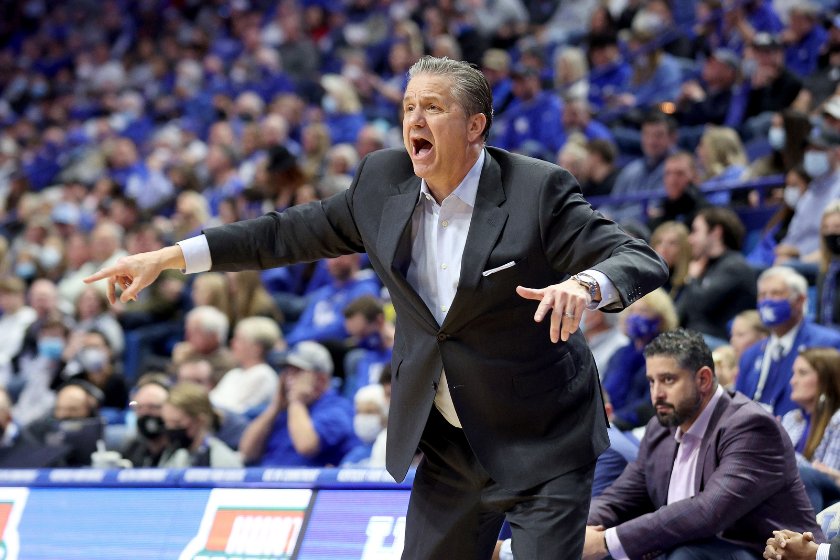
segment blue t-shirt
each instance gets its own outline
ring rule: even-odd
[[[286,338],[287,344],[292,345],[305,340],[323,341],[333,339],[343,339],[349,336],[345,329],[344,324],[343,310],[350,303],[361,296],[369,295],[377,298],[381,290],[376,275],[363,270],[357,277],[340,286],[333,283],[317,290],[310,295],[309,304],[295,327]]]
[[[266,443],[264,455],[259,462],[259,466],[284,466],[323,467],[327,465],[338,465],[349,452],[361,443],[355,434],[353,426],[354,410],[352,402],[338,395],[334,390],[330,389],[308,408],[314,428],[320,440],[320,451],[316,456],[308,457],[298,454],[291,440],[288,429],[288,414],[286,410],[279,414]]]
[[[494,146],[511,151],[523,149],[523,144],[530,142],[542,144],[543,140],[542,136],[546,126],[559,126],[562,109],[562,103],[553,93],[542,91],[527,103],[515,98],[506,111],[504,120],[499,123],[498,136],[494,142]]]

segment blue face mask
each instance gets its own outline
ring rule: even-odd
[[[36,265],[30,261],[19,262],[15,267],[15,275],[24,280],[28,280],[34,277],[37,271]]]
[[[639,315],[630,315],[627,319],[625,324],[627,335],[631,340],[647,340],[657,333],[660,321],[660,318],[650,318]]]
[[[60,359],[64,348],[64,340],[56,337],[46,337],[39,340],[37,346],[39,355],[51,360],[56,360]]]
[[[379,351],[382,347],[382,338],[379,332],[375,332],[360,340],[357,346],[363,349],[373,351]]]
[[[792,314],[791,302],[787,299],[774,299],[766,298],[758,301],[758,310],[761,319],[764,325],[771,328],[782,324],[791,318]]]

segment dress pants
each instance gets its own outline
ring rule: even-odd
[[[582,554],[595,462],[526,490],[509,490],[496,483],[478,462],[462,430],[451,426],[433,406],[420,443],[424,456],[417,470],[412,489],[407,516],[405,543],[402,560],[487,560],[491,558],[503,522],[506,518],[511,525],[513,553],[516,560],[579,560]]]

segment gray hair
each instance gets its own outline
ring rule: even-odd
[[[486,116],[486,122],[482,135],[482,140],[486,142],[488,137],[493,118],[493,107],[492,90],[485,76],[475,66],[465,62],[452,60],[447,57],[438,58],[430,56],[423,56],[409,70],[409,78],[424,74],[448,77],[452,81],[451,95],[461,107],[467,116],[472,116],[480,113]]]
[[[187,314],[186,319],[188,321],[194,318],[203,331],[216,334],[219,344],[223,345],[227,339],[229,327],[229,322],[228,317],[217,308],[210,306],[200,306],[194,308]]]
[[[238,334],[245,339],[252,343],[258,344],[263,347],[265,354],[282,338],[281,332],[276,322],[270,318],[259,316],[243,318],[236,326],[234,332]]]
[[[765,279],[773,277],[778,277],[783,280],[792,293],[794,297],[807,296],[808,284],[805,278],[792,268],[787,266],[774,266],[762,272],[759,277],[757,283],[761,284]]]

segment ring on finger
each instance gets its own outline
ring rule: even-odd
[[[575,316],[575,314],[573,313],[566,312],[565,311],[564,316],[570,318],[574,318]]]

